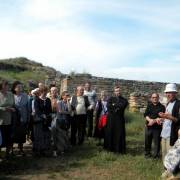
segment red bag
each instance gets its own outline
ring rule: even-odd
[[[104,127],[106,126],[107,120],[107,114],[105,114],[101,116],[99,120],[98,126],[98,130],[99,128],[100,130]]]

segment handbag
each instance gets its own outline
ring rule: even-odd
[[[49,129],[51,126],[52,119],[50,115],[49,115],[47,116],[45,117],[47,118],[42,118],[43,128],[44,131],[50,130]]]
[[[59,118],[61,117],[57,118],[57,122],[56,122],[59,127],[64,130],[68,130],[70,127],[70,118],[67,114],[66,116],[63,117],[65,118]]]
[[[98,125],[98,129],[100,130],[106,126],[107,122],[107,114],[105,114],[100,117]]]

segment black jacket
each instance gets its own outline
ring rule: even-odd
[[[178,138],[178,130],[180,127],[180,100],[176,99],[176,101],[173,108],[172,112],[172,116],[177,118],[177,121],[176,122],[172,121],[171,130],[170,141],[170,145],[173,146],[175,142]]]
[[[165,106],[160,103],[160,102],[156,105],[155,105],[151,102],[149,102],[145,111],[144,116],[145,117],[147,116],[151,118],[151,119],[155,119],[159,117],[159,112],[163,112],[164,114],[165,110]],[[162,127],[162,125],[158,125],[157,123],[151,126],[146,126],[151,129],[152,127],[153,129],[156,128],[161,129]],[[147,124],[148,124],[147,120],[146,123]]]

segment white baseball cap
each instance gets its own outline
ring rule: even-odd
[[[167,84],[164,92],[166,93],[169,92],[177,92],[177,88],[175,83],[171,83]]]

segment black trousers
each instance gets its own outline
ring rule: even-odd
[[[85,130],[86,126],[86,122],[87,116],[85,115],[75,115],[73,119],[71,121],[71,143],[72,145],[76,145],[76,134],[78,137],[78,143],[79,145],[83,143],[84,141]]]
[[[152,139],[154,143],[153,155],[152,155],[154,158],[158,158],[160,154],[160,143],[161,139],[160,135],[161,133],[161,129],[159,128],[160,129],[156,128],[151,128],[145,127],[145,156],[150,156],[151,154]]]
[[[6,147],[6,148],[10,146],[12,143],[12,126],[10,125],[0,125],[1,134],[2,138],[2,146],[1,144],[0,149],[2,147]]]
[[[88,110],[87,113],[87,122],[88,132],[87,136],[90,137],[92,137],[93,127],[93,111],[95,110],[91,109],[93,110]]]

